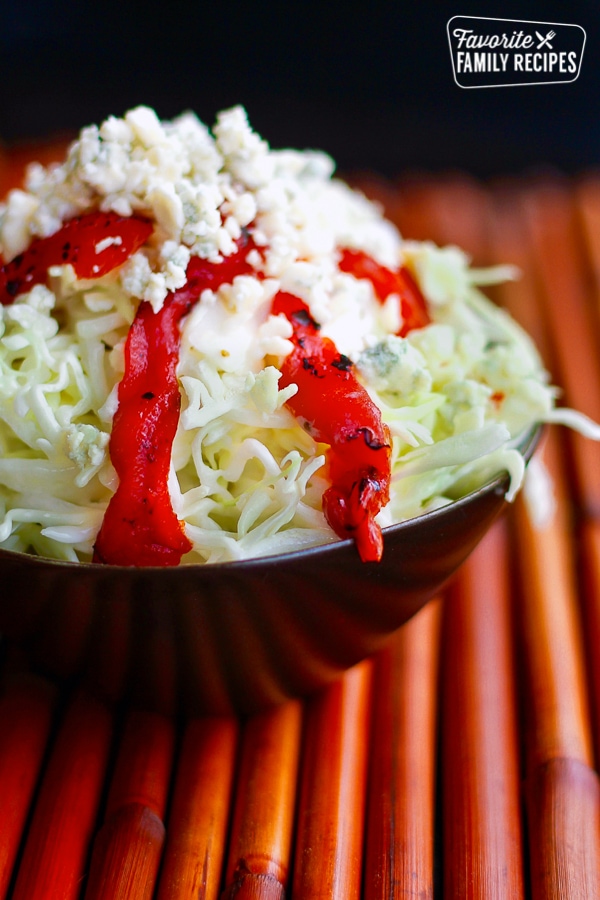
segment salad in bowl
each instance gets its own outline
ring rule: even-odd
[[[515,273],[507,266],[476,270],[458,248],[404,240],[376,205],[335,177],[333,161],[322,152],[272,149],[251,127],[241,106],[220,113],[211,131],[192,112],[164,122],[150,108],[141,107],[82,130],[59,165],[30,165],[24,187],[10,192],[0,210],[0,549],[65,561],[139,567],[223,563],[288,553],[351,538],[364,563],[382,560],[382,529],[454,503],[501,472],[509,472],[508,500],[515,496],[524,478],[523,435],[537,423],[564,422],[598,439],[599,429],[583,416],[556,406],[556,392],[529,337],[480,290]]]

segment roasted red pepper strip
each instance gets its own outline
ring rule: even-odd
[[[404,266],[397,271],[382,266],[362,251],[342,249],[339,265],[340,270],[359,279],[367,279],[372,283],[376,296],[383,303],[392,293],[400,296],[402,323],[398,335],[404,338],[411,330],[423,327],[430,322],[425,299],[408,268]]]
[[[140,217],[124,217],[111,212],[105,213],[97,211],[69,220],[59,231],[48,237],[34,240],[26,250],[0,268],[0,303],[7,306],[20,294],[30,290],[34,285],[46,282],[48,270],[51,266],[70,263],[79,279],[93,279],[101,277],[123,263],[144,244],[152,232],[152,223]]]
[[[327,456],[330,485],[323,495],[323,508],[327,521],[340,538],[353,537],[362,561],[379,561],[384,547],[381,530],[374,517],[388,501],[391,472],[391,440],[388,428],[382,421],[380,412],[352,371],[352,361],[338,352],[333,341],[319,334],[319,326],[313,320],[305,303],[292,295],[280,291],[273,300],[272,313],[285,315],[292,324],[294,349],[283,361],[281,386],[296,383],[299,391],[286,404],[296,416],[304,420],[307,428],[315,440],[329,444]]]
[[[245,235],[235,253],[217,264],[192,257],[187,270],[187,283],[183,288],[168,295],[161,310],[155,313],[148,302],[141,302],[127,338],[125,350],[125,373],[118,390],[118,406],[113,422],[109,448],[112,461],[119,478],[119,484],[109,503],[95,546],[93,561],[126,566],[170,566],[179,564],[181,558],[192,546],[173,510],[168,489],[168,479],[173,441],[179,420],[180,392],[176,373],[180,346],[180,322],[198,300],[204,288],[215,290],[222,284],[232,282],[235,276],[254,271],[245,259],[253,244]]]

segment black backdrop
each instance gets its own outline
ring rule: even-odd
[[[161,117],[169,117],[191,107],[210,125],[217,110],[243,102],[255,128],[275,146],[321,147],[331,153],[344,171],[369,168],[391,175],[408,167],[434,169],[461,167],[480,175],[522,171],[544,162],[568,171],[600,164],[600,1],[559,2],[447,0],[437,3],[363,3],[359,6],[311,2],[282,4],[177,2],[162,6],[105,0],[93,2],[0,1],[0,141],[22,140],[71,131],[142,102],[155,107]],[[453,81],[445,24],[455,14],[574,23],[586,28],[587,40],[580,77],[572,84],[462,91]]]

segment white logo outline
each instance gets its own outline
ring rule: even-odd
[[[530,87],[543,85],[564,84],[570,84],[577,80],[580,74],[582,65],[587,36],[585,29],[580,25],[573,23],[542,22],[535,20],[524,20],[477,16],[454,15],[448,21],[446,27],[454,81],[459,88],[466,90],[492,88],[515,87]],[[583,41],[576,75],[571,79],[560,79],[556,81],[521,82],[494,84],[466,85],[460,83],[457,78],[451,35],[451,23],[458,19],[489,22],[503,22],[527,25],[553,26],[575,28],[579,29],[583,35]],[[538,47],[546,43],[548,36],[545,38],[536,31],[539,40],[543,42]],[[557,35],[553,34],[551,40]]]

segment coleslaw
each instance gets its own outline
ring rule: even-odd
[[[6,298],[0,306],[0,546],[4,548],[72,561],[90,561],[108,508],[120,484],[110,441],[129,358],[128,339],[142,303],[157,318],[173,296],[186,291],[192,264],[211,274],[245,248],[244,269],[227,280],[199,282],[198,297],[181,317],[176,372],[179,409],[164,485],[186,540],[182,563],[213,563],[274,554],[339,540],[322,501],[331,485],[331,446],[293,406],[300,386],[282,376],[286,361],[302,343],[292,318],[274,310],[279,295],[296,297],[322,340],[329,342],[378,412],[389,440],[389,496],[372,515],[378,529],[450,503],[505,469],[510,474],[509,500],[517,494],[525,473],[518,439],[536,422],[561,422],[599,440],[600,428],[581,414],[555,406],[557,394],[528,335],[481,292],[485,285],[516,276],[511,266],[476,271],[460,249],[404,240],[375,205],[334,177],[334,163],[323,152],[274,150],[253,131],[241,106],[220,113],[212,132],[191,112],[164,123],[146,106],[83,130],[60,166],[30,166],[24,189],[12,191],[0,208],[0,241]],[[39,279],[24,275],[18,285],[7,276],[31,251],[91,213],[147,222],[149,236],[132,249],[118,230],[94,238],[92,263],[121,251],[116,264],[81,274],[80,257],[53,258]],[[377,281],[339,263],[343,252],[370,260],[379,272],[406,273],[426,303],[426,320],[407,329],[402,297],[395,290],[378,297]]]

